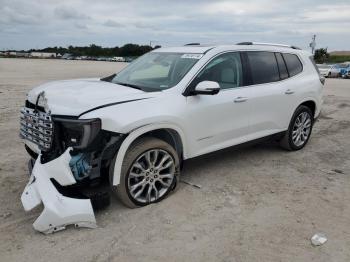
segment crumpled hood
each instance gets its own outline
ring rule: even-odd
[[[35,104],[39,95],[42,91],[46,91],[44,95],[46,99],[48,107],[52,114],[57,115],[63,115],[78,116],[83,113],[94,108],[108,104],[151,97],[150,93],[135,89],[107,82],[95,78],[93,79],[87,79],[67,80],[51,82],[41,85],[33,89],[27,94],[27,98],[31,103]],[[38,105],[43,106],[41,103],[41,98]]]

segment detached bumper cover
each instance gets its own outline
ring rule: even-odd
[[[77,227],[81,227],[96,228],[96,221],[90,199],[78,199],[66,197],[59,193],[51,181],[51,178],[55,179],[60,185],[65,186],[74,184],[76,181],[69,166],[69,162],[71,158],[69,151],[72,149],[68,149],[60,157],[45,164],[40,164],[40,155],[37,159],[33,168],[30,179],[22,194],[21,199],[24,209],[28,211],[43,203],[44,209],[40,216],[36,220],[33,225],[34,229],[43,233],[48,234],[65,229],[67,225],[74,225]]]

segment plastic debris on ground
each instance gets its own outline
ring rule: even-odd
[[[317,246],[323,245],[327,240],[327,239],[325,235],[321,233],[316,233],[318,234],[313,235],[311,239],[311,241],[312,245]]]
[[[182,180],[180,181],[188,185],[192,186],[196,188],[201,189],[202,186],[197,184],[195,184],[191,182],[189,182],[185,180]]]

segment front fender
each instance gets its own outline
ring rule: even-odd
[[[176,131],[180,135],[182,143],[183,151],[183,156],[185,160],[188,156],[185,135],[181,128],[174,124],[165,122],[164,123],[150,124],[138,128],[130,132],[121,145],[118,151],[115,161],[113,171],[113,175],[112,184],[115,186],[120,183],[121,168],[124,160],[125,155],[129,147],[137,138],[146,133],[154,130],[161,129],[171,129]]]

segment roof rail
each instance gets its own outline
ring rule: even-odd
[[[240,42],[235,45],[253,45],[253,42]]]
[[[189,43],[187,44],[183,45],[185,46],[189,46],[200,45],[200,43]]]
[[[289,45],[278,44],[272,43],[253,42],[239,42],[241,43],[237,43],[237,45],[255,45],[272,46],[283,47],[290,48],[294,49],[301,50],[301,48],[295,46]]]

